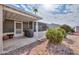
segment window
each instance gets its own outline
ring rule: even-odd
[[[32,21],[30,21],[29,23],[29,27],[31,30],[33,26],[32,25]]]
[[[9,20],[5,19],[5,21],[3,23],[3,33],[12,32],[14,32],[14,21],[13,20]]]

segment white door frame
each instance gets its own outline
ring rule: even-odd
[[[23,34],[23,22],[15,21],[14,22],[14,34],[15,38],[17,36],[22,36]],[[16,27],[16,23],[20,23],[21,25],[21,34],[16,34],[16,29],[17,31]]]

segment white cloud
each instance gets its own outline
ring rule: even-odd
[[[77,9],[79,8],[79,5],[72,5],[70,8],[71,8],[72,13],[68,13],[68,14],[56,14],[56,15],[52,15],[52,14],[51,15],[48,13],[47,10],[44,10],[44,8],[41,8],[41,7],[39,8],[39,15],[43,17],[43,19],[42,22],[47,22],[47,23],[56,23],[56,24],[67,24],[71,26],[76,26],[76,25],[79,25],[79,14]],[[49,9],[48,9],[49,10]]]

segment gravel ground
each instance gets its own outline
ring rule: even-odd
[[[72,49],[68,47],[63,43],[61,45],[57,45],[49,44],[51,45],[46,44],[49,42],[47,41],[44,42],[40,45],[35,47],[31,50],[30,55],[75,55],[75,54]]]
[[[49,54],[52,55],[53,52],[53,55],[74,55],[75,54],[72,49],[71,50],[68,46],[67,48],[65,44],[60,44],[62,45],[55,45],[57,46],[53,45],[50,45],[48,49],[49,50]]]

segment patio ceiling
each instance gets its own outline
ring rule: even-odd
[[[4,19],[7,19],[20,21],[32,21],[37,20],[30,17],[28,17],[18,14],[7,11],[4,11]]]
[[[4,11],[3,9],[4,13],[4,19],[16,20],[21,21],[35,21],[41,19],[41,17],[33,15],[29,13],[18,10],[14,8],[9,7],[5,5],[4,6]]]

